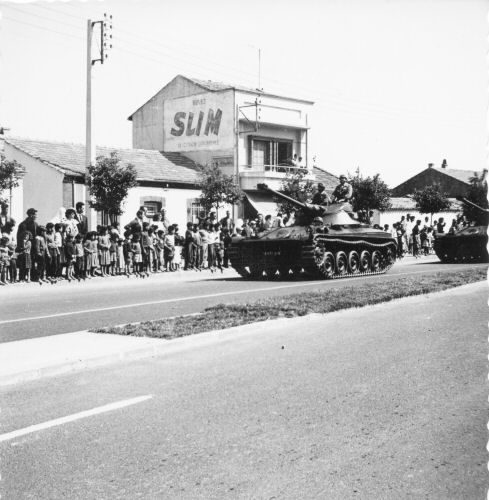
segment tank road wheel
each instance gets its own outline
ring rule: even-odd
[[[376,250],[375,249],[372,253],[371,262],[371,268],[373,272],[375,272],[379,271],[381,267],[382,257],[380,251]]]
[[[335,273],[335,260],[334,255],[330,252],[324,252],[322,261],[319,265],[319,270],[323,278],[328,279],[333,277]]]
[[[267,280],[271,280],[275,279],[277,270],[275,267],[269,267],[265,268],[265,275]]]
[[[355,251],[350,251],[348,255],[348,270],[351,274],[355,274],[359,272],[360,266],[360,259],[358,253]]]
[[[280,278],[281,280],[285,280],[290,279],[290,266],[286,265],[284,265],[279,267],[279,272]]]
[[[371,257],[369,252],[365,250],[361,252],[360,257],[360,263],[359,268],[360,266],[360,272],[365,273],[369,271],[371,266]]]
[[[390,248],[388,248],[385,253],[383,257],[382,268],[390,268],[393,264],[395,260],[393,250]]]
[[[348,269],[348,260],[346,255],[344,251],[340,251],[336,253],[335,262],[336,260],[336,274],[340,276],[341,276],[347,273]]]
[[[257,264],[250,264],[249,267],[249,277],[252,279],[261,279],[263,275],[263,270],[261,266]]]

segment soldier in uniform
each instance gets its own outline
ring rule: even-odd
[[[311,203],[315,205],[327,205],[330,201],[330,199],[328,195],[325,191],[325,187],[322,183],[318,183],[317,190],[312,199]]]
[[[336,187],[332,194],[332,202],[340,203],[341,202],[350,202],[353,194],[353,189],[351,185],[347,181],[347,177],[344,175],[340,175],[339,180],[340,178],[340,184],[336,186]]]

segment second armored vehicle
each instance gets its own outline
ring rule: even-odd
[[[489,262],[489,257],[487,249],[488,238],[487,231],[487,226],[489,210],[481,207],[464,198],[460,199],[464,204],[469,205],[479,211],[479,225],[475,225],[466,227],[457,232],[445,234],[437,234],[433,243],[433,247],[438,258],[443,262],[455,262],[459,263],[470,262]]]
[[[285,199],[297,207],[296,223],[290,226],[274,228],[249,238],[235,237],[228,250],[231,263],[238,273],[251,279],[272,278],[278,275],[283,279],[293,276],[301,275],[309,279],[314,278],[324,279],[384,273],[394,264],[396,253],[396,241],[390,234],[357,221],[351,215],[351,205],[347,203],[333,204],[327,206],[304,204],[262,184],[257,187],[271,193],[276,197]]]

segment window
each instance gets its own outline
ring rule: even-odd
[[[253,140],[252,159],[252,167],[268,165],[270,164],[270,142],[266,141],[258,140]]]
[[[277,144],[277,165],[286,165],[288,161],[292,158],[292,142],[286,142],[278,141]]]
[[[200,198],[196,198],[187,200],[187,222],[198,223],[199,219],[205,217],[205,210],[201,203]]]
[[[146,216],[151,218],[157,213],[161,211],[162,206],[161,202],[153,201],[145,201],[143,205],[143,206],[147,208],[147,212]]]
[[[166,200],[164,197],[154,196],[144,196],[140,198],[140,206],[146,207],[147,211],[147,217],[151,218],[162,209],[166,207]]]
[[[266,171],[270,169],[266,167],[281,165],[290,165],[293,153],[293,141],[270,138],[257,138],[249,136],[249,141],[248,145],[249,149],[249,160],[248,164],[250,168],[265,167]]]
[[[75,206],[74,205],[74,186],[72,182],[63,182],[63,206],[66,208]]]

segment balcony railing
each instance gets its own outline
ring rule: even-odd
[[[251,173],[267,173],[288,174],[292,174],[296,173],[300,171],[306,172],[308,174],[312,174],[306,166],[302,166],[278,165],[240,165],[240,173],[250,172]]]

